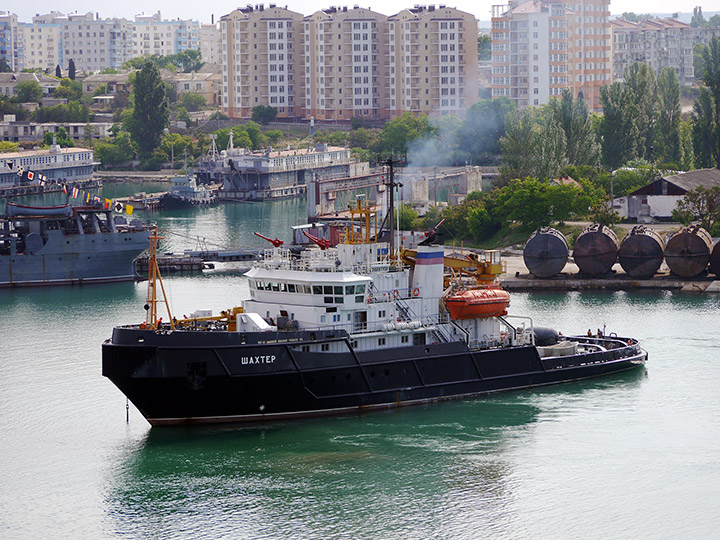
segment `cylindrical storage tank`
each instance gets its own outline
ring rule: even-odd
[[[523,254],[524,262],[529,271],[534,275],[542,278],[553,277],[562,271],[568,259],[568,245],[564,236],[558,230],[548,227],[540,227],[529,238],[524,248]]]
[[[618,259],[625,272],[630,276],[636,278],[645,278],[652,277],[658,270],[662,264],[664,252],[664,241],[656,232],[642,225],[634,227],[623,240],[618,251]]]
[[[690,278],[698,275],[706,269],[712,248],[712,239],[709,233],[698,225],[685,226],[670,237],[666,244],[665,255],[666,262],[671,271],[678,276]]]
[[[712,251],[710,258],[709,271],[717,276],[720,276],[720,240],[715,245]]]
[[[596,223],[587,227],[580,233],[575,242],[573,252],[573,258],[581,273],[596,276],[609,272],[617,260],[618,240],[614,232],[607,226]]]

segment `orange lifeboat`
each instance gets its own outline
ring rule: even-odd
[[[510,302],[510,296],[508,292],[499,288],[485,288],[483,289],[473,289],[460,291],[446,298],[445,301],[446,306],[450,313],[452,319],[460,320],[464,319],[485,318],[507,315],[507,308]]]

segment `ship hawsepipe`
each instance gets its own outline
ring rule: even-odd
[[[330,330],[258,333],[148,330],[135,326],[114,327],[112,337],[103,344],[102,371],[133,403],[152,425],[254,421],[356,412],[368,409],[393,407],[544,385],[593,377],[627,370],[644,364],[648,356],[635,339],[615,337],[596,338],[581,336],[563,338],[579,345],[585,352],[563,356],[541,357],[536,347],[531,345],[472,350],[462,341],[417,345],[356,352],[347,331]],[[302,346],[342,342],[341,352],[304,352]]]

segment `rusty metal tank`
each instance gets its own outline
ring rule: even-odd
[[[543,278],[553,277],[562,271],[568,259],[568,245],[566,240],[562,233],[550,227],[540,227],[529,238],[524,248],[523,255],[524,262],[529,271],[535,276]]]
[[[709,264],[709,271],[717,276],[720,276],[720,240],[715,245],[711,253]]]
[[[634,227],[623,240],[618,251],[618,259],[621,266],[628,275],[635,278],[648,278],[653,276],[661,266],[664,254],[664,241],[655,231],[643,225],[639,225]]]
[[[670,237],[666,244],[665,253],[665,260],[671,271],[678,276],[687,278],[694,277],[702,273],[707,267],[712,247],[712,238],[706,230],[698,225],[691,225],[682,228]]]
[[[597,222],[585,228],[578,236],[574,244],[573,257],[581,273],[593,276],[597,276],[609,272],[617,260],[618,240],[614,232],[608,227]]]

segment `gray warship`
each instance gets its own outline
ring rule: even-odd
[[[113,216],[111,209],[95,206],[74,207],[68,204],[56,206],[29,206],[8,202],[5,214],[0,216],[0,287],[59,285],[81,283],[127,281],[135,278],[134,259],[149,247],[148,228],[142,221],[135,219],[128,222],[124,216]]]

